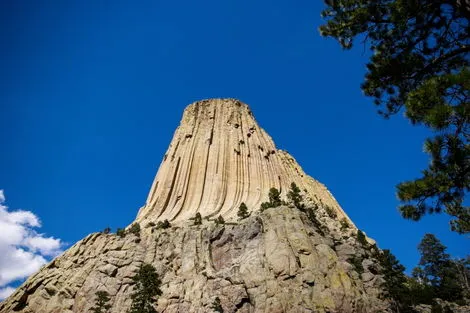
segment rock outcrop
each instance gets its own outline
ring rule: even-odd
[[[203,216],[221,215],[226,219],[235,218],[239,205],[243,202],[250,208],[259,208],[260,204],[267,200],[268,192],[271,187],[279,189],[284,195],[293,181],[312,200],[320,201],[335,210],[339,218],[346,218],[350,224],[353,224],[324,185],[305,174],[294,158],[284,151],[277,149],[272,139],[257,123],[247,105],[235,99],[212,99],[196,102],[188,106],[184,112],[182,120],[164,157],[153,183],[145,205],[138,213],[137,221],[141,222],[167,219],[173,221],[187,220],[198,212]]]
[[[20,288],[0,305],[0,313],[20,312],[27,313],[88,313],[94,304],[96,291],[102,290],[110,293],[111,313],[126,312],[130,306],[133,287],[132,278],[142,263],[150,263],[155,267],[162,280],[162,293],[156,305],[157,312],[213,312],[210,307],[217,296],[225,312],[278,312],[361,313],[388,312],[388,302],[383,299],[382,278],[373,255],[375,247],[372,240],[367,243],[356,241],[357,229],[324,186],[306,175],[292,157],[285,152],[276,149],[271,139],[256,123],[247,106],[239,101],[230,99],[198,101],[187,108],[158,172],[145,205],[140,210],[136,219],[142,229],[138,235],[130,233],[123,237],[114,234],[94,233],[79,242],[27,280]],[[289,204],[259,212],[260,203],[266,201],[269,188],[276,187],[285,195],[291,182],[295,182],[300,188],[308,206],[315,209],[304,212]],[[247,203],[251,216],[240,221],[236,217],[240,202]],[[155,227],[155,222],[169,219],[173,226],[165,230]],[[203,225],[194,225],[193,217],[199,212],[203,218]],[[228,223],[218,225],[213,219],[221,214]]]
[[[386,312],[387,303],[378,300],[382,279],[377,273],[369,251],[362,248],[352,235],[352,229],[336,233],[321,233],[305,214],[294,208],[280,207],[257,213],[236,224],[218,225],[205,219],[203,225],[195,226],[190,222],[164,230],[154,230],[150,227],[142,229],[140,237],[130,234],[123,238],[113,234],[94,233],[79,242],[31,278],[14,294],[0,306],[0,312],[69,313],[74,312],[90,312],[97,290],[105,290],[111,294],[112,313],[126,312],[131,303],[132,277],[143,262],[153,264],[162,278],[162,295],[158,301],[157,312],[211,312],[210,307],[215,297],[219,297],[225,312]],[[318,217],[322,224],[336,229],[335,221],[324,212],[318,212]],[[358,258],[363,269],[358,270],[348,261],[352,257]],[[337,250],[339,245],[351,247],[351,254],[347,249]]]

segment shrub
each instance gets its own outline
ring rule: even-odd
[[[197,212],[194,218],[194,225],[201,225],[202,223],[202,217],[200,213],[198,212]]]
[[[162,222],[163,221],[158,221],[156,227],[156,229],[166,229],[171,227],[171,226],[170,222],[166,219]]]
[[[133,223],[129,229],[128,228],[128,233],[131,233],[137,236],[140,236],[140,230],[141,232],[140,224],[138,223]]]
[[[275,188],[271,188],[269,191],[268,198],[269,196],[269,201],[261,204],[260,211],[262,212],[269,208],[273,208],[285,204],[280,198],[280,192]]]
[[[117,228],[116,234],[120,237],[123,238],[125,237],[126,233],[125,229],[121,228]]]
[[[237,214],[240,219],[241,220],[246,218],[250,216],[249,212],[248,214],[248,209],[245,203],[243,202],[242,202],[239,207]]]
[[[309,219],[313,224],[317,230],[317,231],[321,236],[325,236],[324,227],[318,220],[315,214],[313,209],[309,207],[306,211],[307,215],[307,216]]]
[[[111,232],[111,228],[107,227],[102,231],[102,233],[107,234],[109,234]]]
[[[333,208],[329,207],[331,206],[325,205],[324,204],[324,208],[329,217],[334,219],[337,218],[337,215]]]
[[[262,212],[271,207],[269,203],[270,202],[263,202],[262,204],[261,202],[260,211]]]
[[[212,304],[211,309],[212,309],[216,312],[222,313],[224,312],[222,307],[221,305],[220,298],[218,297],[216,297]]]
[[[95,306],[91,308],[91,312],[94,313],[107,313],[111,307],[108,303],[110,300],[108,292],[104,291],[97,291],[96,293]]]
[[[293,203],[296,208],[302,211],[305,211],[305,206],[303,203],[303,198],[301,194],[300,193],[301,190],[300,189],[293,181],[290,186],[291,188],[287,195],[288,199]]]
[[[348,258],[348,262],[353,266],[355,270],[358,274],[362,274],[364,271],[364,269],[362,265],[362,259],[359,257],[355,256]]]
[[[364,233],[360,230],[358,230],[357,235],[356,237],[358,242],[365,248],[368,248],[369,246],[369,244]]]
[[[220,214],[216,220],[215,218],[215,222],[217,225],[221,224],[225,224],[225,220],[224,219]]]
[[[347,218],[344,218],[340,221],[341,225],[341,230],[343,231],[349,228],[349,224],[347,220],[345,219]]]
[[[269,200],[271,207],[277,207],[283,204],[283,203],[280,198],[280,191],[275,188],[271,188],[269,191],[268,198],[269,196]]]

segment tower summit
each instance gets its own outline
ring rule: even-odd
[[[272,139],[257,123],[250,108],[245,104],[235,99],[210,99],[192,103],[185,110],[180,124],[175,133],[154,180],[145,205],[138,211],[137,222],[154,221],[167,219],[171,221],[187,220],[199,213],[204,217],[211,217],[221,215],[226,219],[235,218],[239,205],[243,202],[250,208],[259,208],[261,203],[267,201],[269,189],[275,187],[285,196],[293,181],[302,190],[307,199],[325,204],[334,209],[340,219],[345,218],[352,224],[333,197],[323,185],[304,173],[293,157],[286,152],[277,149]]]

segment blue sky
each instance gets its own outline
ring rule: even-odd
[[[71,244],[90,233],[108,227],[122,227],[130,223],[145,200],[153,178],[186,105],[199,99],[219,97],[237,98],[250,105],[260,125],[272,136],[278,147],[289,151],[309,174],[326,185],[359,228],[378,241],[380,247],[389,248],[410,271],[419,259],[416,247],[425,232],[435,233],[449,249],[450,254],[462,257],[469,253],[468,239],[449,231],[446,215],[429,216],[417,223],[402,219],[396,208],[395,185],[401,181],[417,177],[429,160],[421,149],[426,130],[412,126],[400,114],[387,121],[378,116],[371,100],[363,96],[359,87],[364,75],[367,56],[361,44],[350,51],[343,51],[334,40],[320,37],[317,29],[321,22],[322,1],[88,1],[19,1],[0,2],[0,35],[2,47],[0,51],[0,144],[0,189],[5,190],[6,204],[11,208],[33,211],[42,221],[41,232]]]

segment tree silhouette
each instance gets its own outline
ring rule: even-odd
[[[397,194],[402,203],[399,208],[404,218],[418,220],[427,213],[446,212],[454,218],[450,223],[451,229],[460,233],[470,233],[470,207],[464,204],[465,195],[470,191],[470,57],[470,34],[469,30],[470,8],[468,1],[388,0],[364,1],[338,0],[328,0],[322,15],[326,22],[320,29],[321,35],[336,38],[344,49],[350,49],[356,36],[363,38],[364,47],[368,44],[371,54],[364,82],[361,87],[365,95],[372,97],[379,108],[379,113],[388,118],[402,110],[413,125],[422,125],[430,129],[434,135],[425,141],[424,149],[430,156],[431,161],[420,178],[400,183],[397,187]]]
[[[96,293],[95,306],[91,308],[91,312],[96,313],[107,313],[111,307],[108,303],[110,300],[108,292],[104,291],[97,291]]]
[[[157,312],[154,307],[154,303],[156,302],[158,296],[162,294],[160,287],[161,282],[157,273],[155,267],[150,264],[143,264],[139,270],[133,278],[134,284],[134,291],[131,296],[132,302],[131,307],[127,313],[155,313]]]

